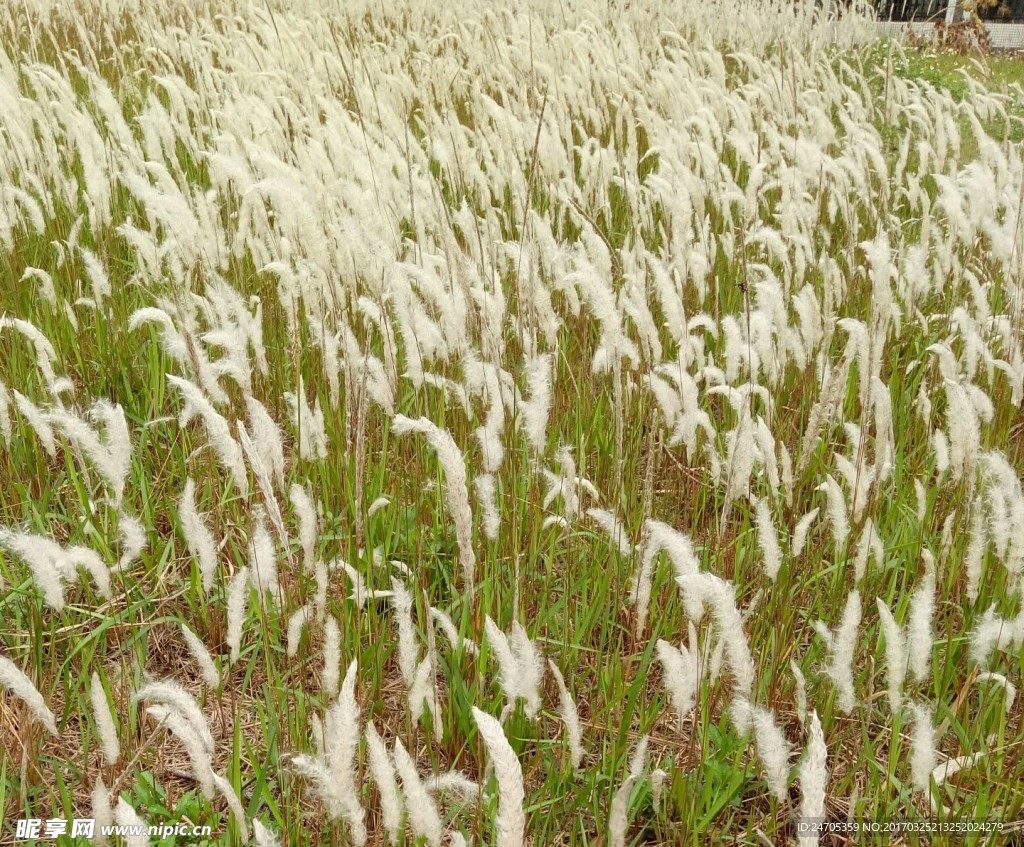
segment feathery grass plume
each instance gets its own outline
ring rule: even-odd
[[[23,701],[34,719],[38,721],[54,736],[60,736],[54,715],[45,702],[42,696],[26,674],[19,669],[11,660],[4,656],[0,655],[0,687],[8,690],[14,695]]]
[[[806,680],[802,671],[795,659],[790,659],[790,668],[794,678],[794,694],[798,716],[802,726],[806,725],[807,711]]]
[[[341,569],[352,583],[353,587],[352,593],[348,599],[356,603],[361,610],[368,600],[385,599],[391,600],[394,596],[394,591],[372,590],[366,587],[361,574],[352,565],[342,560],[334,560],[326,567],[330,570]]]
[[[303,629],[308,625],[313,615],[313,607],[309,604],[305,604],[289,616],[286,635],[287,643],[286,654],[289,659],[294,658],[297,654],[301,639]]]
[[[765,775],[769,790],[779,803],[784,803],[787,797],[787,786],[789,771],[789,757],[792,751],[792,746],[777,725],[773,712],[752,706],[751,715],[758,752],[764,767]]]
[[[678,648],[660,638],[657,642],[655,652],[663,668],[663,684],[679,717],[680,728],[694,705],[695,699],[700,683],[700,659],[699,648],[694,637],[688,647],[682,646]],[[693,625],[691,621],[690,625],[692,633]]]
[[[449,834],[449,847],[469,847],[469,843],[461,832],[454,831]]]
[[[165,705],[154,704],[147,707],[147,713],[160,725],[164,727],[181,742],[189,757],[193,776],[203,795],[208,800],[214,797],[216,789],[215,775],[212,764],[212,752],[197,733],[192,723],[179,712]]]
[[[886,669],[888,688],[888,696],[891,710],[894,714],[899,711],[901,704],[901,693],[907,667],[907,655],[903,630],[896,622],[886,603],[880,598],[876,598],[876,603],[878,610],[885,640],[886,662]]]
[[[166,356],[181,365],[186,366],[190,364],[191,358],[189,344],[184,335],[178,332],[170,315],[163,309],[155,307],[144,307],[133,312],[129,319],[128,327],[129,333],[146,323],[157,323],[162,331],[160,337],[160,346]],[[215,403],[224,403],[227,398],[222,389],[217,386],[216,390],[221,394],[213,398]]]
[[[60,392],[59,383],[52,366],[57,362],[57,354],[51,342],[36,326],[28,321],[4,315],[0,317],[0,331],[9,328],[15,330],[31,343],[34,349],[37,369],[39,370],[50,393],[57,396]]]
[[[947,417],[949,444],[949,462],[951,470],[951,481],[955,483],[965,477],[972,478],[981,449],[980,419],[976,408],[963,384],[950,379],[944,379],[947,406]]]
[[[285,484],[284,474],[285,466],[283,438],[280,428],[263,405],[255,398],[250,396],[246,398],[248,420],[251,431],[251,439],[262,464],[268,471],[278,488],[283,491]]]
[[[831,474],[826,474],[826,481],[819,485],[816,490],[825,491],[827,499],[828,517],[832,528],[837,556],[841,551],[849,535],[850,527],[845,499],[842,489]]]
[[[475,590],[475,556],[472,545],[472,515],[467,486],[467,479],[464,458],[450,433],[441,429],[424,417],[414,420],[397,414],[392,420],[392,432],[399,436],[414,433],[422,434],[436,454],[445,474],[445,501],[455,526],[459,555],[467,594],[471,597]]]
[[[914,725],[911,754],[911,782],[917,792],[928,793],[930,786],[930,776],[936,765],[937,754],[936,750],[937,744],[936,731],[932,721],[932,711],[930,707],[909,700],[907,707],[913,717]]]
[[[586,513],[595,523],[609,535],[623,557],[631,556],[634,548],[623,525],[616,515],[606,509],[590,508]]]
[[[381,496],[376,498],[370,505],[367,510],[367,517],[372,517],[377,512],[387,507],[391,502],[387,496]]]
[[[712,574],[706,573],[691,573],[677,576],[677,583],[682,593],[688,616],[696,623],[703,615],[705,605],[709,605],[728,666],[733,676],[733,695],[747,699],[754,682],[755,669],[743,628],[743,621],[735,602],[735,589],[733,585]]]
[[[935,781],[936,786],[940,786],[948,779],[962,770],[972,767],[987,756],[984,752],[979,752],[949,759],[935,767],[930,774],[930,779]]]
[[[429,847],[440,847],[443,831],[441,817],[434,802],[418,774],[416,764],[398,737],[394,741],[394,759],[398,775],[401,781],[409,821],[414,837],[425,839]]]
[[[303,380],[300,373],[297,392],[285,392],[283,396],[289,408],[293,424],[298,434],[300,459],[304,461],[317,461],[327,457],[329,442],[325,427],[323,411],[318,396],[311,408],[307,399]]]
[[[630,594],[630,601],[635,603],[637,608],[634,631],[636,638],[642,637],[646,624],[652,592],[655,561],[659,553],[665,552],[674,566],[677,579],[682,575],[698,572],[700,564],[695,554],[691,540],[688,536],[659,521],[648,520],[645,525],[645,534],[641,566],[635,578]]]
[[[538,455],[543,454],[546,446],[548,419],[551,402],[551,390],[552,357],[550,353],[545,353],[529,360],[526,367],[527,384],[529,397],[519,405],[522,427],[531,450]]]
[[[444,793],[450,798],[463,805],[473,805],[480,799],[482,790],[480,784],[457,770],[451,770],[445,773],[431,776],[424,786],[434,795]]]
[[[354,659],[348,667],[336,701],[326,712],[324,723],[324,760],[332,781],[332,789],[337,799],[337,807],[348,825],[353,842],[359,847],[366,842],[367,836],[364,820],[365,813],[360,804],[356,780],[355,763],[360,732],[359,720],[360,710],[355,697],[355,689],[357,674],[357,663]]]
[[[933,641],[932,626],[935,610],[935,600],[936,580],[934,567],[927,567],[920,584],[911,598],[907,626],[907,660],[910,674],[915,681],[922,682],[930,678],[932,646]]]
[[[0,546],[4,547],[24,561],[32,572],[34,581],[41,591],[46,605],[59,612],[64,609],[64,584],[66,577],[58,563],[63,555],[63,549],[51,539],[29,533],[16,533],[4,528],[0,528]]]
[[[243,567],[232,577],[227,590],[227,630],[225,640],[230,649],[229,660],[232,664],[238,660],[240,653],[242,632],[246,617],[250,590],[250,581],[248,567]]]
[[[273,539],[267,529],[262,510],[256,513],[255,526],[248,541],[249,565],[247,569],[253,587],[256,591],[262,608],[264,607],[266,593],[270,592],[275,606],[280,604],[282,597],[281,587],[278,579],[277,550]]]
[[[252,819],[253,831],[253,837],[256,847],[281,847],[281,843],[279,838],[275,832],[269,827],[265,826],[259,819]]]
[[[417,665],[414,677],[409,686],[408,699],[411,720],[414,725],[418,723],[423,714],[424,706],[430,710],[433,720],[433,732],[440,739],[443,735],[443,728],[439,705],[437,701],[434,658],[428,652],[428,656]]]
[[[495,821],[496,834],[495,847],[523,847],[526,821],[523,807],[525,796],[521,766],[498,721],[474,706],[472,713],[492,764],[498,785],[498,808]]]
[[[394,845],[398,844],[398,835],[401,824],[402,802],[391,759],[385,744],[379,735],[372,720],[367,722],[365,734],[367,743],[368,761],[371,775],[379,793],[382,818],[382,823],[390,843]]]
[[[260,512],[268,517],[279,539],[286,549],[290,547],[290,540],[274,487],[274,483],[269,470],[263,462],[249,434],[244,422],[238,420],[237,425],[238,441],[254,477],[263,501],[260,507]]]
[[[580,722],[577,706],[568,689],[561,671],[553,660],[549,659],[548,664],[555,679],[559,694],[559,713],[564,725],[569,748],[572,766],[575,770],[580,767],[584,753],[582,742],[582,726]]]
[[[555,457],[560,466],[559,482],[556,495],[560,494],[563,500],[564,508],[564,517],[570,524],[574,521],[579,513],[580,507],[579,480],[575,461],[572,455],[572,447],[563,444],[556,453]],[[545,508],[548,504],[553,492],[549,491],[545,499]]]
[[[915,493],[917,505],[916,512],[918,521],[923,527],[927,514],[927,495],[925,487],[919,479],[915,478],[914,483]]]
[[[212,657],[204,642],[184,623],[180,623],[180,629],[188,650],[199,670],[204,683],[212,690],[216,690],[220,682],[220,674]]]
[[[13,432],[11,415],[10,417],[11,396],[5,384],[0,380],[0,438],[5,446],[10,447]]]
[[[489,645],[497,660],[499,668],[499,682],[507,699],[506,712],[512,712],[517,699],[524,699],[526,716],[533,721],[539,711],[541,703],[541,687],[544,671],[543,658],[536,646],[529,638],[524,628],[517,621],[513,621],[510,635],[506,636],[488,615],[485,619],[485,630]]]
[[[104,847],[107,843],[106,828],[113,824],[114,816],[110,793],[105,784],[101,775],[97,775],[90,796],[90,813],[95,823],[92,843],[100,847]]]
[[[1017,651],[1024,642],[1024,610],[1014,620],[1000,618],[995,612],[995,607],[991,606],[986,611],[970,635],[971,647],[970,653],[972,661],[980,666],[986,664],[993,650],[1004,651],[1011,648]]]
[[[665,791],[665,780],[669,778],[669,772],[658,767],[650,772],[650,796],[655,806],[659,805],[662,801],[662,796]]]
[[[642,777],[647,765],[647,755],[649,743],[649,736],[645,733],[637,743],[630,757],[628,765],[628,776]]]
[[[435,607],[429,607],[429,618],[439,625],[450,643],[455,650],[463,649],[469,656],[477,656],[479,652],[478,645],[470,639],[461,636],[458,629],[454,624],[451,618],[442,610]]]
[[[214,407],[206,397],[200,388],[193,383],[169,373],[165,379],[179,390],[185,400],[185,404],[179,416],[179,425],[183,428],[197,415],[202,419],[211,445],[219,461],[228,472],[238,492],[243,498],[247,498],[249,493],[249,481],[242,448],[232,435],[228,422]]]
[[[941,429],[937,428],[933,431],[932,438],[932,450],[934,454],[936,467],[935,472],[936,481],[941,481],[946,472],[950,468],[949,440],[945,432]]]
[[[853,660],[856,647],[857,632],[861,621],[861,601],[859,592],[855,589],[849,592],[841,622],[833,634],[822,620],[815,621],[814,627],[825,643],[830,656],[829,664],[823,669],[825,674],[832,679],[837,691],[839,708],[845,714],[850,714],[856,703],[853,674]]]
[[[763,565],[765,573],[771,581],[775,581],[782,564],[782,555],[777,533],[773,522],[767,501],[751,495],[749,499],[755,510],[757,526],[758,543],[761,549],[763,557]]]
[[[59,429],[81,454],[88,458],[109,489],[110,500],[115,509],[119,508],[123,497],[125,482],[130,470],[131,442],[123,410],[120,406],[101,400],[96,402],[90,411],[90,416],[100,421],[106,429],[104,439],[88,423],[69,411],[57,407],[46,412],[47,423]]]
[[[213,778],[216,789],[225,800],[239,830],[241,841],[248,842],[249,836],[246,814],[240,798],[238,794],[230,782],[219,774],[214,773]]]
[[[149,847],[150,842],[148,836],[149,824],[136,811],[133,807],[120,797],[114,811],[114,819],[117,825],[124,827],[129,834],[121,835],[126,847]]]
[[[192,695],[179,683],[171,678],[144,684],[132,696],[133,702],[145,702],[165,706],[183,718],[201,741],[204,749],[212,756],[214,749],[214,741],[206,717]]]
[[[313,566],[313,572],[315,589],[312,601],[318,617],[322,619],[326,612],[327,597],[329,585],[329,576],[326,563],[318,559]]]
[[[876,566],[881,566],[884,562],[884,546],[876,530],[872,519],[868,518],[865,523],[857,545],[854,560],[854,583],[861,582],[866,572],[869,558],[873,553]]]
[[[213,534],[207,527],[197,509],[195,501],[195,482],[189,477],[178,502],[178,516],[183,536],[190,555],[198,560],[203,589],[208,594],[212,589],[218,560],[217,547]]]
[[[943,564],[948,561],[953,542],[953,528],[957,514],[957,510],[953,509],[947,516],[943,523],[940,539],[939,559]]]
[[[316,758],[299,754],[282,754],[283,763],[311,781],[325,805],[330,820],[345,819],[353,842],[360,847],[366,842],[365,814],[360,804],[355,779],[355,762],[359,737],[359,707],[355,700],[356,660],[349,665],[336,702],[327,711],[317,744],[319,752]],[[314,739],[319,736],[315,730]]]
[[[121,549],[121,555],[113,570],[122,571],[139,559],[146,547],[147,539],[145,528],[139,519],[123,511],[118,514],[118,533]]]
[[[13,393],[16,408],[36,435],[44,450],[51,459],[56,459],[56,443],[53,431],[48,422],[46,414],[29,399],[15,389]]]
[[[965,557],[965,570],[967,577],[967,592],[968,600],[973,603],[977,601],[982,574],[984,558],[988,543],[983,505],[980,497],[976,497],[971,508],[971,513],[969,542]]]
[[[392,576],[392,595],[389,602],[394,610],[399,643],[398,656],[399,667],[406,686],[411,686],[415,677],[419,660],[419,649],[412,617],[413,600],[404,582]]]
[[[800,782],[801,800],[798,816],[803,820],[825,822],[825,799],[828,776],[827,763],[827,751],[819,716],[815,710],[811,716],[811,723],[805,755],[799,767],[798,777]],[[798,840],[799,847],[815,847],[818,843],[818,834],[800,836]]]
[[[628,822],[629,803],[633,788],[640,777],[634,774],[629,776],[615,792],[611,805],[609,815],[609,847],[625,847]]]
[[[115,765],[119,757],[120,749],[115,722],[103,687],[98,673],[94,671],[91,678],[90,687],[90,698],[96,727],[105,764],[109,767]]]
[[[1009,681],[1005,675],[993,672],[986,671],[978,674],[975,678],[975,682],[978,683],[989,681],[994,682],[1005,691],[1005,710],[1008,714],[1012,708],[1016,698],[1017,690],[1015,686]]]
[[[66,581],[70,583],[77,582],[77,568],[82,567],[93,579],[96,584],[99,595],[105,599],[110,599],[111,591],[110,570],[96,551],[82,546],[72,546],[63,549],[54,564],[63,574]]]
[[[336,618],[332,615],[327,615],[324,624],[324,666],[321,685],[323,692],[330,698],[334,698],[338,694],[340,679],[341,645],[341,631]]]
[[[495,478],[493,474],[483,474],[473,480],[474,491],[483,514],[483,526],[486,537],[490,540],[496,540],[500,526],[500,514],[497,506]]]
[[[318,535],[318,521],[315,507],[311,498],[305,488],[298,484],[292,484],[289,493],[289,498],[294,508],[299,521],[299,538],[303,554],[303,568],[307,571],[314,565]]]

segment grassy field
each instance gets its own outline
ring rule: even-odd
[[[1015,843],[1024,836],[1024,698],[1015,696],[1024,661],[1024,437],[1023,63],[1001,57],[978,61],[875,42],[867,19],[820,20],[802,7],[749,2],[461,4],[173,3],[19,2],[0,24],[0,736],[0,844],[20,843],[18,819],[89,818],[102,822],[209,825],[208,836],[176,835],[179,844],[642,845],[883,843],[854,832],[797,838],[798,819],[918,823],[888,843]],[[1003,836],[954,829],[972,821],[1002,825]]]

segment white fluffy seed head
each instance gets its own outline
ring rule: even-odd
[[[789,757],[792,751],[792,747],[785,735],[778,726],[772,712],[756,707],[752,711],[752,719],[758,752],[764,766],[765,776],[770,791],[780,804],[786,801],[789,770]]]
[[[59,737],[59,733],[54,715],[45,702],[41,694],[25,673],[20,670],[11,660],[4,656],[0,656],[0,688],[6,689],[23,701],[34,719],[38,721],[53,735]]]
[[[322,689],[329,698],[335,697],[338,693],[340,678],[341,646],[341,631],[336,618],[332,615],[327,615],[324,625],[324,667],[322,677]]]
[[[368,760],[371,775],[380,795],[382,822],[391,844],[398,844],[398,836],[401,823],[402,802],[391,758],[371,719],[367,724],[366,733]]]
[[[926,794],[930,788],[930,776],[936,765],[937,755],[936,749],[937,743],[936,732],[932,722],[932,712],[929,706],[911,701],[906,705],[913,717],[914,723],[911,752],[911,781],[915,790]]]
[[[782,564],[782,555],[777,533],[772,519],[768,501],[751,496],[750,500],[755,509],[758,541],[762,551],[764,571],[770,580],[775,581]]]
[[[203,641],[182,622],[180,628],[188,650],[197,666],[206,685],[212,690],[217,689],[220,681],[219,672],[211,655]]]
[[[242,632],[246,616],[250,590],[250,579],[247,567],[242,567],[232,578],[229,584],[227,594],[227,625],[226,642],[230,650],[229,660],[232,664],[239,659],[241,646]]]
[[[922,682],[931,676],[931,659],[933,639],[932,630],[935,606],[936,579],[934,569],[928,569],[911,599],[907,629],[907,657],[910,674],[915,681]]]
[[[570,752],[570,758],[573,768],[579,768],[584,755],[584,749],[582,743],[582,729],[576,704],[567,687],[563,676],[560,670],[553,660],[549,659],[548,663],[559,691],[559,711],[565,730]]]
[[[441,429],[424,417],[414,420],[397,414],[392,421],[392,432],[400,436],[411,433],[422,434],[437,455],[445,474],[445,492],[446,504],[455,525],[460,563],[463,569],[465,589],[470,597],[475,590],[475,555],[472,543],[472,515],[467,486],[467,478],[464,457],[450,433]]]
[[[806,753],[799,767],[799,778],[801,794],[801,801],[799,809],[799,817],[806,819],[825,820],[825,800],[828,776],[827,763],[827,751],[820,721],[815,710],[811,716]],[[804,835],[799,838],[798,843],[801,847],[814,847],[818,842],[818,835]]]
[[[498,721],[474,706],[472,713],[490,758],[498,784],[498,809],[495,821],[496,836],[495,847],[524,847],[525,820],[523,776],[521,766]]]
[[[105,764],[110,767],[116,764],[120,750],[114,719],[98,673],[94,671],[92,675],[90,686],[90,698],[95,722]]]
[[[399,644],[398,651],[399,667],[406,686],[411,686],[415,678],[419,659],[419,648],[412,616],[413,599],[404,582],[392,576],[392,596],[390,602],[393,609]]]
[[[416,764],[400,740],[397,737],[394,741],[394,761],[401,782],[410,824],[414,836],[424,838],[429,847],[440,847],[443,833],[442,821],[436,805],[423,784],[417,770]]]
[[[256,847],[280,847],[280,840],[276,833],[269,827],[265,825],[259,820],[254,818],[252,821],[253,829],[253,837]]]
[[[827,625],[817,621],[816,629],[826,642],[830,653],[830,661],[825,671],[835,684],[838,695],[838,704],[841,711],[847,715],[853,709],[856,703],[853,673],[853,662],[856,645],[857,633],[861,619],[861,607],[860,594],[856,589],[849,593],[841,622],[834,633],[830,633],[830,637],[825,639],[825,634],[829,632]]]
[[[195,501],[195,482],[189,477],[178,503],[178,515],[185,542],[190,554],[198,560],[203,589],[207,594],[212,590],[217,564],[217,549],[214,537],[198,512]]]
[[[95,823],[93,843],[102,847],[107,844],[107,837],[104,833],[105,828],[113,824],[114,816],[110,793],[105,784],[101,775],[97,775],[90,795],[91,813]]]
[[[678,648],[660,638],[656,644],[655,653],[663,669],[663,684],[679,717],[680,725],[684,721],[693,707],[700,680],[699,657],[685,647]]]
[[[520,405],[522,426],[530,449],[537,455],[543,454],[546,445],[548,418],[551,401],[551,381],[552,359],[551,354],[544,354],[530,360],[526,369],[529,398]]]
[[[292,484],[289,494],[289,498],[294,508],[299,521],[299,538],[303,553],[303,567],[308,571],[312,566],[315,560],[318,535],[318,523],[315,506],[312,499],[304,487],[298,484]]]
[[[149,847],[148,829],[149,825],[146,820],[141,817],[131,805],[121,798],[112,812],[116,824],[127,829],[130,834],[122,836],[124,843],[127,847]]]
[[[901,704],[901,694],[906,668],[906,657],[905,640],[903,630],[896,622],[887,605],[881,598],[876,598],[876,604],[878,609],[885,642],[889,702],[891,711],[895,714],[899,711]]]
[[[313,607],[309,604],[305,604],[289,616],[286,635],[287,641],[286,655],[289,659],[293,659],[297,654],[301,639],[303,629],[307,626],[313,615]]]

